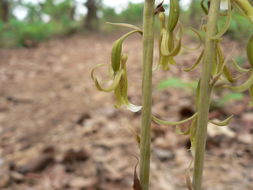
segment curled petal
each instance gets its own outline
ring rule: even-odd
[[[208,121],[211,123],[218,126],[227,126],[230,122],[233,117],[233,115],[232,115],[223,121]]]
[[[250,70],[251,69],[246,69],[241,67],[234,59],[232,59],[232,63],[235,69],[239,72],[249,72]]]
[[[216,63],[217,67],[217,71],[216,71],[217,73],[222,72],[224,63],[225,61],[225,57],[220,44],[221,43],[217,42],[216,47],[216,52],[217,56]]]
[[[128,84],[126,70],[126,65],[124,61],[124,63],[121,61],[122,64],[121,65],[123,73],[121,78],[120,79],[118,86],[116,87],[114,93],[115,93],[116,101],[115,107],[118,108],[122,106],[123,105],[129,104],[128,103],[128,99],[127,95],[128,89]],[[127,60],[123,59],[121,60],[125,61]]]
[[[112,84],[109,87],[105,88],[101,87],[101,86],[98,81],[94,74],[95,74],[96,69],[97,69],[106,65],[107,64],[100,64],[96,65],[92,70],[91,73],[91,77],[94,82],[96,87],[97,87],[97,89],[101,91],[110,92],[114,90],[118,84],[121,76],[122,75],[122,71],[117,73]]]
[[[228,81],[232,83],[236,81],[236,78],[233,77],[227,66],[224,66],[223,71],[223,75]]]
[[[161,66],[163,70],[169,70],[169,64],[170,64],[174,65],[175,63],[173,56],[164,56],[163,53],[167,53],[170,54],[170,49],[168,48],[173,46],[173,40],[170,38],[168,33],[164,30],[163,29],[161,36],[160,35],[159,46],[159,52],[160,56],[159,57],[159,61],[158,65],[155,69],[159,68],[159,66]],[[171,34],[169,35],[174,35],[172,34]]]
[[[248,79],[247,81],[242,84],[238,86],[233,86],[225,85],[224,87],[228,88],[236,92],[243,92],[250,88],[253,84],[253,74],[251,74]]]
[[[165,31],[167,30],[162,30],[162,34],[161,45],[161,54],[164,56],[168,55],[169,53],[170,55],[170,49],[169,47],[172,40],[173,42],[173,33],[171,32]]]
[[[128,56],[125,54],[124,53],[121,57],[121,62],[122,68],[126,73],[126,63],[128,59]]]
[[[218,71],[218,75],[221,75],[225,67],[227,62],[228,62],[228,58],[224,59],[226,60],[223,59],[223,63],[222,61],[219,65]]]
[[[164,29],[164,22],[162,17],[161,25],[162,27],[159,42],[159,61],[158,65],[155,69],[155,70],[161,66],[163,70],[169,70],[169,64],[174,65],[176,64],[174,58],[174,56],[178,55],[180,52],[182,44],[181,43],[183,31],[182,27],[180,24],[179,30],[177,35],[176,35],[173,34],[173,30],[168,30]],[[174,43],[177,41],[177,43],[175,47],[174,48]],[[179,39],[177,40],[176,39],[177,36],[178,36]],[[164,13],[159,15],[163,15],[164,17]]]
[[[200,48],[202,44],[202,40],[201,35],[198,30],[194,29],[195,28],[190,28],[191,32],[192,30],[194,34],[195,33],[198,39],[198,41],[199,41],[197,46],[192,48],[186,46],[182,46],[184,49],[192,51],[196,50]]]
[[[96,70],[97,69],[106,65],[107,64],[100,64],[96,65],[93,69],[92,67],[91,76],[92,80],[95,80],[95,78],[94,74]]]
[[[202,59],[204,54],[204,50],[203,49],[195,64],[188,68],[182,69],[186,72],[188,72],[194,70],[196,67],[197,69],[197,67],[200,63]]]
[[[224,68],[227,62],[227,60],[228,59],[224,60],[223,56],[222,58],[218,58],[219,60],[218,59],[218,64],[219,68],[216,70],[218,70],[217,73],[213,78],[210,83],[211,87],[214,87],[215,83],[219,80],[224,71]],[[235,79],[231,77],[233,76],[230,76],[230,71],[228,76],[231,78],[228,79],[232,80],[236,80]]]
[[[174,50],[172,50],[172,51],[169,55],[169,56],[173,56],[173,57],[178,55],[180,53],[181,47],[181,39],[180,39],[177,44]]]
[[[210,85],[212,89],[214,86],[220,78],[222,74],[218,74],[212,78],[210,82]]]
[[[158,64],[154,65],[153,70],[153,72],[157,71],[162,64],[162,60],[163,56],[161,54],[161,45],[162,35],[160,35],[158,42],[159,53],[159,57]]]
[[[194,115],[186,119],[180,121],[174,122],[173,122],[162,120],[152,115],[152,120],[157,123],[163,125],[172,125],[176,126],[174,125],[179,125],[191,120],[195,118],[198,114],[199,113],[195,113]]]
[[[164,57],[161,52],[161,45],[163,37],[164,34],[163,34],[166,29],[165,26],[165,14],[163,13],[159,13],[160,29],[160,34],[158,42],[159,54],[159,60],[157,65],[153,67],[153,71],[154,71],[158,70],[161,65],[163,65],[164,59],[163,61]]]
[[[126,27],[131,29],[140,31],[141,33],[142,29],[134,25],[126,23],[117,23],[105,22],[108,24],[116,26]]]
[[[182,38],[183,30],[182,25],[180,25],[178,34],[179,38],[175,48],[170,51],[171,50],[166,48],[163,52],[162,55],[165,56],[171,56],[173,57],[178,55],[181,49],[182,44],[181,41],[182,43]],[[171,44],[170,46],[172,47],[175,45],[173,44],[172,43],[173,42],[170,42],[170,40],[174,40],[173,38],[173,34],[169,34],[169,40],[168,38],[169,43],[171,43]],[[168,43],[166,47],[168,47],[169,46]]]
[[[121,61],[122,66],[122,70],[123,72],[119,82],[116,88],[115,89],[114,94],[115,92],[116,102],[115,107],[118,108],[122,106],[126,106],[127,109],[133,112],[137,112],[141,110],[142,106],[137,106],[133,104],[130,103],[128,99],[127,92],[128,94],[128,83],[126,67],[126,62],[127,58],[126,56],[122,56],[122,63]]]
[[[106,88],[104,88],[101,86],[96,78],[94,78],[94,81],[96,86],[99,91],[110,92],[114,90],[116,90],[114,89],[118,86],[122,76],[123,72],[122,70],[120,71],[116,74],[112,84],[108,87]]]
[[[159,64],[158,65],[162,67],[163,71],[164,69],[165,71],[170,69],[169,64],[169,57],[161,56],[160,55]]]
[[[114,95],[116,100],[116,102],[114,106],[116,107],[114,108],[120,108],[124,102],[121,91],[119,84],[115,89],[114,91]]]
[[[178,41],[176,46],[175,49],[174,49],[170,52],[166,50],[168,53],[167,55],[164,51],[163,56],[172,56],[172,57],[176,56],[180,53],[181,47],[181,39],[178,40],[180,41]]]
[[[138,106],[133,104],[129,102],[127,94],[127,86],[128,88],[127,81],[126,68],[124,68],[125,70],[125,74],[124,72],[123,78],[125,85],[121,86],[123,87],[121,88],[123,101],[127,109],[133,112],[137,112],[141,110],[142,108],[142,106]]]
[[[172,55],[170,54],[174,54],[174,55],[178,54],[181,48],[181,41],[179,41],[179,43],[176,48],[173,50],[173,49],[174,45],[173,37],[173,33],[168,33],[166,30],[165,32],[162,39],[161,38],[161,43],[160,56],[159,65],[161,65],[164,70],[168,70],[169,68],[169,64],[174,65],[176,64]],[[173,51],[172,53],[172,49]],[[169,56],[166,56],[167,55]]]

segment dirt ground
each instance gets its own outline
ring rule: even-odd
[[[104,36],[96,34],[85,36],[78,35],[67,38],[51,40],[31,49],[16,49],[0,50],[0,185],[0,189],[7,190],[112,190],[116,189],[127,190],[132,189],[134,167],[137,162],[135,156],[139,155],[138,146],[132,134],[131,128],[139,132],[140,122],[140,114],[121,109],[115,109],[113,95],[97,91],[90,77],[90,69],[97,64],[104,63],[109,64],[111,45],[118,35]],[[253,110],[247,106],[249,99],[248,94],[242,101],[230,101],[222,108],[213,108],[210,117],[224,118],[232,114],[236,114],[229,127],[214,134],[216,127],[210,126],[206,157],[204,179],[204,190],[253,190]],[[170,190],[187,189],[185,182],[185,172],[191,160],[188,137],[177,135],[173,127],[159,126],[153,123],[152,130],[151,190]],[[197,71],[190,73],[183,72],[182,68],[191,65],[200,51],[190,52],[184,51],[177,59],[179,65],[171,67],[170,71],[158,71],[154,73],[153,86],[153,113],[162,118],[172,120],[177,120],[190,114],[194,108],[194,100],[191,90],[173,88],[162,90],[156,89],[158,83],[170,77],[180,77],[185,81],[196,80],[199,75]],[[129,78],[129,98],[136,104],[140,104],[141,90],[141,44],[137,36],[129,39],[123,49],[129,54],[128,68]],[[236,46],[235,54],[240,54],[241,47],[233,42],[225,41],[225,50],[230,51],[230,46]],[[106,79],[107,69],[101,69],[98,73],[100,80]],[[219,99],[224,93],[214,93],[214,99]],[[157,52],[154,59],[157,60]]]

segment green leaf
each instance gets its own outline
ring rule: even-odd
[[[185,82],[178,78],[170,78],[172,79],[165,80],[158,84],[158,85],[157,89],[159,90],[163,90],[169,87],[178,88],[185,89],[189,88],[191,89],[195,89],[197,86],[197,82]]]
[[[244,97],[245,96],[241,93],[230,93],[226,95],[220,100],[219,100],[218,104],[221,105],[223,105],[228,102],[234,100],[242,100]]]
[[[215,125],[220,126],[227,126],[230,122],[233,117],[233,115],[232,115],[226,119],[222,121],[211,121],[213,120],[209,121],[209,122]]]
[[[237,56],[239,57],[235,57],[237,58],[235,59],[238,64],[243,64],[245,62],[245,58],[241,56]]]

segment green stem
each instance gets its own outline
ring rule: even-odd
[[[196,136],[196,150],[194,163],[193,186],[193,190],[201,190],[202,180],[204,161],[205,151],[207,132],[208,117],[210,104],[211,94],[211,88],[209,83],[211,78],[211,73],[213,64],[215,64],[215,58],[216,46],[215,41],[211,39],[217,32],[217,24],[220,5],[220,0],[211,0],[210,8],[208,15],[207,28],[205,44],[205,49],[204,53],[202,70],[200,88],[200,96],[198,102],[197,101],[198,107],[198,111],[199,115],[198,116]]]
[[[151,116],[152,94],[152,69],[153,59],[154,37],[154,4],[155,0],[145,0],[144,8],[143,21],[143,67],[142,90],[142,115],[141,132],[140,155],[140,180],[143,190],[149,190],[149,181],[150,159],[150,154],[151,134],[150,136],[151,128]]]

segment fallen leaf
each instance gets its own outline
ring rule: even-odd
[[[82,149],[78,151],[76,151],[72,149],[68,150],[65,154],[63,159],[63,163],[73,163],[77,161],[86,161],[89,157],[89,155],[87,151]]]
[[[54,157],[52,154],[43,154],[39,156],[39,157],[29,161],[26,165],[21,166],[17,171],[21,173],[21,174],[34,173],[43,171],[46,168],[51,164],[55,162]]]

